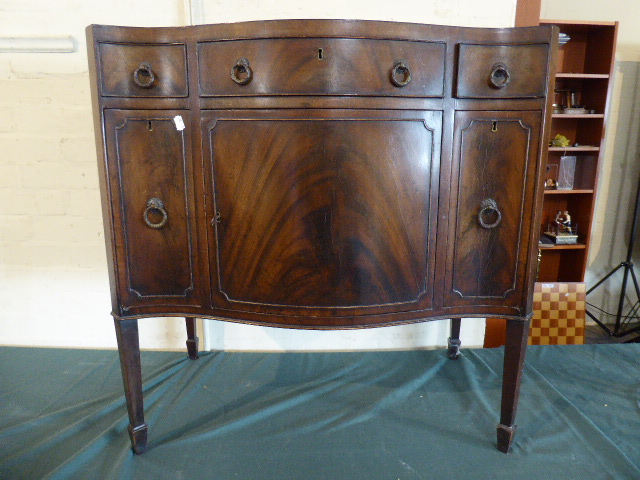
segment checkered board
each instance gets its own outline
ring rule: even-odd
[[[531,328],[528,343],[530,345],[551,345],[584,344],[585,332],[586,289],[585,283],[535,283],[533,306],[534,311],[531,323]]]

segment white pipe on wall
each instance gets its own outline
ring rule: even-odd
[[[72,36],[65,36],[61,37],[0,37],[0,52],[5,53],[72,53],[77,51],[77,43]]]

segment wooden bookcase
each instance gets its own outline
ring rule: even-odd
[[[553,114],[550,131],[550,139],[561,133],[570,140],[572,145],[577,142],[580,146],[563,148],[548,147],[548,166],[559,165],[550,169],[549,174],[558,174],[560,160],[563,155],[576,156],[576,170],[573,190],[545,190],[540,235],[544,235],[548,222],[554,220],[558,210],[571,212],[572,222],[578,226],[578,243],[574,245],[559,245],[540,249],[541,253],[538,278],[538,282],[584,282],[592,228],[599,168],[602,162],[611,88],[618,22],[608,22],[540,20],[541,25],[548,24],[557,25],[562,33],[569,35],[570,40],[560,47],[558,52],[555,91],[571,90],[579,93],[577,101],[595,112],[581,115],[560,113]],[[506,328],[503,319],[487,318],[484,347],[497,347],[505,343]],[[531,25],[531,18],[523,18],[519,25]],[[557,101],[561,101],[559,93]]]
[[[581,114],[553,113],[550,134],[552,140],[558,133],[570,139],[570,147],[548,147],[548,176],[557,180],[561,158],[565,156],[576,156],[576,164],[573,190],[545,190],[544,196],[541,235],[559,210],[569,212],[573,224],[578,226],[578,243],[574,245],[559,245],[541,248],[542,252],[538,282],[583,282],[587,265],[598,180],[598,171],[602,162],[612,80],[618,22],[607,22],[540,20],[540,24],[552,24],[560,27],[560,32],[568,35],[571,39],[559,48],[555,87],[557,104],[567,103],[568,91],[575,92],[576,104],[584,106],[588,113]]]

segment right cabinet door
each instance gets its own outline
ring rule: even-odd
[[[516,308],[521,305],[530,247],[531,227],[536,186],[535,181],[539,148],[540,112],[532,111],[517,112],[505,111],[490,112],[460,111],[455,113],[455,127],[452,172],[448,251],[445,300],[445,306],[486,305],[502,305]]]

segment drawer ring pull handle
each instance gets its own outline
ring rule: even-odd
[[[490,76],[490,83],[493,87],[498,89],[503,88],[507,86],[510,80],[510,74],[507,66],[503,63],[500,62],[493,65],[492,70]]]
[[[396,60],[391,70],[390,79],[392,84],[397,87],[403,87],[407,85],[411,82],[411,72],[409,67],[404,60]]]
[[[143,214],[143,218],[146,224],[151,228],[156,229],[160,229],[166,224],[168,219],[168,215],[161,200],[157,198],[152,198],[148,200],[146,208]],[[162,217],[161,221],[157,223],[152,222],[148,217],[150,211],[155,211],[160,213]]]
[[[155,75],[150,64],[146,62],[142,62],[138,67],[133,74],[133,79],[136,84],[137,85],[143,88],[150,88],[154,85],[155,81]]]
[[[483,228],[490,229],[497,227],[501,222],[502,216],[500,210],[498,209],[496,201],[492,199],[486,199],[481,202],[481,209],[478,215],[478,222]],[[491,223],[486,223],[484,217],[489,215],[494,216],[495,220]]]
[[[252,80],[253,74],[252,70],[250,67],[249,62],[246,58],[242,57],[237,60],[236,64],[232,67],[231,72],[231,77],[233,81],[239,85],[246,85]]]

